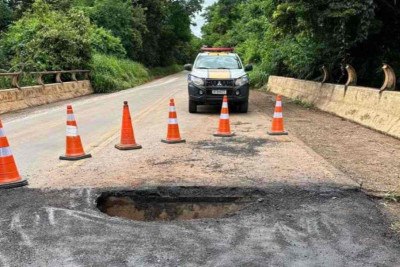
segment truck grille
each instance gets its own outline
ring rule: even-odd
[[[234,85],[234,80],[208,80],[210,79],[206,80],[206,86],[209,87],[233,87]]]

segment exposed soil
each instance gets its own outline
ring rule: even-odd
[[[251,198],[240,195],[228,195],[219,193],[219,196],[214,193],[210,194],[210,190],[206,187],[197,189],[201,194],[193,195],[182,195],[179,188],[172,187],[166,189],[162,192],[153,190],[143,190],[108,192],[104,192],[99,198],[97,202],[97,206],[102,212],[114,217],[119,217],[137,221],[161,221],[184,220],[191,220],[211,218],[222,218],[230,216],[244,208],[252,202]],[[229,193],[229,188],[225,189]],[[237,190],[233,187],[232,190]]]

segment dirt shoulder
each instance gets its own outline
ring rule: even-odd
[[[370,195],[379,197],[378,202],[383,208],[383,212],[391,217],[393,222],[392,228],[400,233],[400,202],[400,165],[397,160],[400,156],[400,140],[383,134],[325,112],[310,108],[289,99],[284,99],[284,109],[285,125],[290,134],[294,135],[328,162],[347,176],[362,186],[364,192]],[[251,96],[251,103],[269,114],[273,114],[274,96],[269,93],[253,90]]]
[[[387,193],[393,193],[400,194],[400,165],[396,159],[400,158],[400,140],[393,138],[330,114],[311,108],[306,108],[288,99],[284,99],[284,107],[285,125],[288,130],[330,163],[359,184],[362,184],[362,188],[368,192],[378,195],[383,195]],[[270,114],[273,114],[273,108],[274,96],[268,93],[257,91],[253,91],[251,97],[251,102]]]

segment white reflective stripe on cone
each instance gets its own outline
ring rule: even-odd
[[[74,114],[67,114],[67,121],[75,121],[75,118]]]
[[[282,102],[281,101],[277,101],[276,103],[276,107],[282,107]]]
[[[274,114],[274,118],[283,118],[283,116],[282,112],[275,112]]]
[[[0,128],[0,137],[5,137],[5,133],[3,129],[4,128]]]
[[[176,119],[174,119],[170,118],[168,122],[170,124],[178,124],[178,120]]]
[[[229,114],[221,114],[220,117],[220,119],[229,119]]]
[[[223,102],[222,107],[223,108],[228,108],[228,103],[227,102]]]
[[[176,107],[174,106],[170,106],[169,109],[170,112],[176,112]]]
[[[2,147],[4,148],[0,148],[0,157],[3,157],[12,156],[12,153],[10,147]]]
[[[73,137],[78,136],[78,128],[75,126],[67,126],[66,131],[66,136],[68,136]]]

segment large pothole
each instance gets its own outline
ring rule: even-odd
[[[189,220],[213,218],[221,218],[230,216],[241,210],[252,202],[252,198],[247,196],[232,194],[232,189],[214,191],[209,188],[196,188],[196,190],[182,190],[175,188],[164,188],[161,190],[156,190],[152,189],[148,190],[109,192],[103,193],[99,198],[97,204],[99,210],[113,217],[119,217],[139,221],[160,221],[183,220]],[[226,194],[222,191],[226,190]]]

